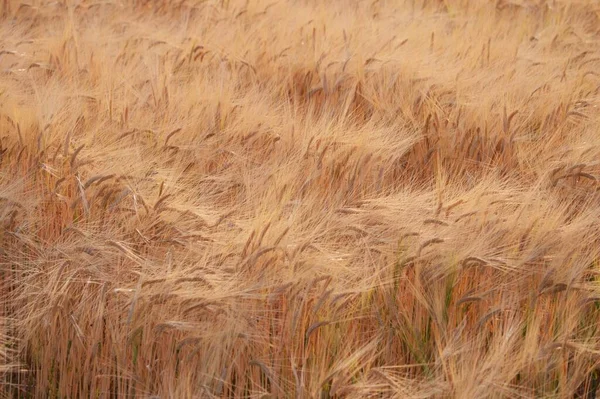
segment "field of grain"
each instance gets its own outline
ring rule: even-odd
[[[9,398],[452,398],[517,397],[594,398],[600,379],[600,5],[596,0],[57,0],[1,0],[0,9],[0,395]]]

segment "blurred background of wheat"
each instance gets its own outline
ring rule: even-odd
[[[600,134],[600,6],[597,1],[347,0],[70,1],[2,0],[0,7],[0,376],[5,397],[216,397],[247,398],[594,397],[599,377],[600,329]]]

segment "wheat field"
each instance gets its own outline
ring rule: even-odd
[[[600,380],[600,4],[595,0],[144,0],[1,0],[0,11],[0,396],[18,398],[595,398]]]

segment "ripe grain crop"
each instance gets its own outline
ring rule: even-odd
[[[0,386],[4,397],[317,398],[373,398],[594,397],[600,382],[600,8],[594,0],[252,0],[0,0]]]

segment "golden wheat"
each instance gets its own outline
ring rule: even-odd
[[[0,2],[0,394],[6,397],[194,397],[261,398],[594,397],[600,385],[600,142],[598,132],[600,97],[600,10],[593,0],[406,0],[392,1],[240,0],[172,1],[5,0]]]

